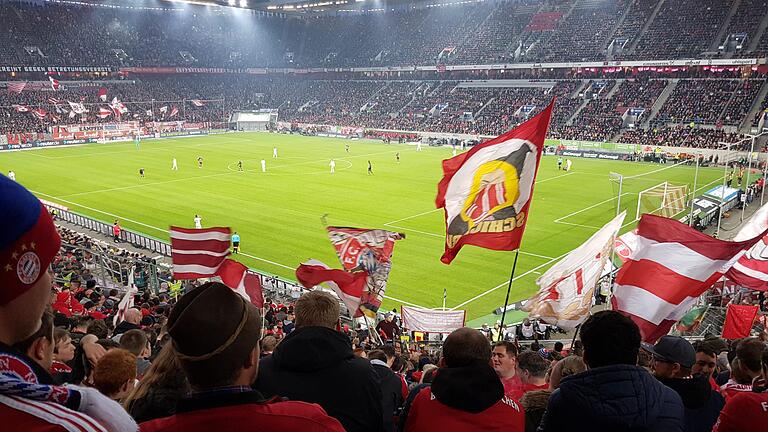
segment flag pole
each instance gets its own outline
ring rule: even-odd
[[[514,277],[519,254],[519,248],[515,251],[515,255],[512,268],[507,290],[506,295],[504,306],[502,310],[502,315],[500,327],[499,332],[499,337],[498,341],[502,341],[502,330],[504,326],[505,318],[508,305],[511,288]]]
[[[691,205],[690,209],[688,225],[692,228],[693,220],[694,204],[699,170],[699,165],[700,155],[698,152],[695,157],[696,159],[696,165],[694,181],[693,185],[693,189],[691,193]]]
[[[446,304],[447,292],[447,288],[444,288],[443,297],[442,310],[445,311],[446,309]]]
[[[750,151],[748,155],[748,166],[746,178],[744,184],[744,189],[743,193],[746,195],[749,188],[750,176],[752,165],[752,156],[754,152],[755,140],[756,136],[752,134],[751,139],[751,144]],[[745,195],[744,203],[742,207],[741,217],[741,221],[743,221],[745,212],[748,203]]]

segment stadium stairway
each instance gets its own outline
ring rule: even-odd
[[[760,40],[768,27],[768,13],[766,13],[760,23],[758,27],[757,31],[752,39],[749,43],[747,51],[750,52],[754,52],[757,48],[759,44]]]
[[[660,95],[653,104],[651,108],[651,112],[642,123],[641,127],[646,128],[649,124],[657,115],[660,110],[674,90],[678,83],[680,79],[670,79],[667,85]]]
[[[653,22],[658,14],[663,5],[666,0],[660,0],[656,6],[648,20],[641,29],[639,33],[635,37],[631,45],[628,50],[628,53],[634,53],[635,50],[639,42],[650,27]]]
[[[762,108],[762,103],[768,95],[768,81],[764,81],[750,109],[742,121],[738,129],[739,133],[751,133],[752,123],[754,118]]]
[[[616,31],[624,22],[632,9],[633,5],[639,0],[635,0],[628,3],[622,15],[613,28],[610,33],[603,45],[602,52],[606,58],[613,61],[613,57],[608,55],[607,50],[614,38]]]
[[[723,41],[726,35],[725,34],[728,29],[729,25],[731,21],[742,1],[743,0],[735,0],[732,5],[726,18],[722,24],[720,29],[717,34],[715,38],[711,43],[709,47],[709,52],[717,53],[721,42]]]

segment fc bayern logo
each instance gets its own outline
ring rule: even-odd
[[[35,252],[30,251],[23,254],[20,258],[17,265],[17,275],[20,281],[25,284],[31,284],[35,282],[40,274],[41,270],[41,265],[39,257]]]

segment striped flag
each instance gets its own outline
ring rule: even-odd
[[[53,97],[50,97],[46,100],[50,103],[48,104],[57,105],[61,104],[61,100]]]
[[[612,302],[613,309],[628,315],[640,328],[644,341],[652,343],[665,334],[695,303],[698,297],[723,275],[743,253],[755,243],[760,237],[741,242],[731,242],[715,239],[675,220],[645,213],[638,224],[637,247],[617,275]]]
[[[21,105],[15,104],[11,106],[18,112],[21,113],[26,113],[30,112],[30,108],[28,106],[24,105]]]
[[[764,236],[738,260],[726,275],[729,279],[742,286],[761,291],[768,291],[768,236]],[[734,241],[740,241],[755,237],[768,229],[768,204],[765,204],[753,214],[750,218],[743,226],[734,238]]]
[[[170,227],[170,235],[172,250],[173,273],[174,279],[196,279],[217,276],[220,268],[230,253],[231,230],[227,227],[220,227],[200,229],[192,229],[177,227]]]
[[[52,78],[54,77],[48,76],[52,90],[56,91],[57,90],[61,87],[60,86],[59,80]]]
[[[351,315],[355,315],[360,306],[368,276],[367,271],[350,272],[338,269],[331,269],[325,264],[317,260],[311,260],[297,267],[296,272],[297,279],[306,289],[311,289],[316,286],[323,284],[332,289],[343,302]]]
[[[173,106],[170,112],[169,117],[170,118],[172,118],[178,115],[179,111],[177,107],[175,106]]]
[[[8,92],[16,93],[20,94],[25,88],[27,84],[26,82],[20,82],[16,83],[9,83],[7,84],[7,88]]]
[[[40,120],[44,120],[47,115],[47,111],[41,108],[37,108],[37,109],[32,110],[32,115]]]
[[[202,107],[204,106],[204,102],[198,99],[193,99],[190,101],[194,106],[198,107]]]
[[[264,306],[264,299],[261,284],[258,275],[247,272],[248,268],[244,264],[227,258],[222,264],[219,270],[219,275],[223,283],[231,288],[251,303],[260,308]]]

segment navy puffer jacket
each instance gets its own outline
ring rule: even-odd
[[[644,369],[640,367],[627,365],[613,365],[591,369],[563,379],[559,388],[552,393],[538,432],[556,432],[582,430],[593,432],[640,432],[644,431],[663,432],[682,432],[684,427],[684,409],[680,396],[674,391],[662,384]]]

